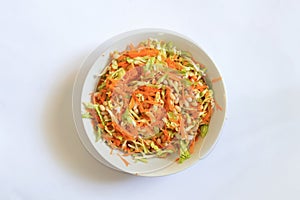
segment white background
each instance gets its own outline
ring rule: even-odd
[[[299,1],[220,1],[193,1],[189,0],[175,1],[140,1],[136,0],[116,1],[80,1],[0,0],[0,177],[0,199],[18,200],[95,199],[235,199],[300,199],[300,116],[300,73],[299,62],[300,44]],[[137,177],[117,172],[101,165],[87,153],[81,144],[74,127],[71,111],[71,96],[74,79],[84,58],[97,46],[114,35],[137,28],[164,28],[179,32],[193,39],[210,55],[220,69],[227,87],[228,103],[227,118],[219,141],[211,154],[206,158],[187,170],[171,176],[154,178]]]

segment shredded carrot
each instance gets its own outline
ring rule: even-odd
[[[215,83],[222,80],[222,79],[221,75],[220,77],[215,78],[210,81],[213,83]]]
[[[121,145],[121,141],[118,139],[114,139],[113,141],[114,145],[116,145],[118,147]]]
[[[207,113],[203,119],[203,123],[204,121],[207,125],[210,120],[212,112],[212,109],[211,104],[209,104]]]
[[[215,100],[215,103],[216,109],[222,111],[223,109]]]
[[[96,93],[92,94],[92,102],[93,104],[97,103],[97,95],[94,94]]]
[[[127,68],[130,64],[129,63],[125,61],[122,61],[118,63],[118,66],[123,68]]]
[[[157,56],[159,52],[157,49],[153,49],[149,48],[147,49],[143,49],[139,51],[136,50],[132,50],[127,52],[127,56],[131,58],[140,57],[149,56],[154,57],[152,56]]]
[[[103,124],[98,124],[98,127],[102,129],[104,128]]]
[[[134,98],[131,98],[130,101],[129,105],[129,109],[132,109],[134,107],[135,103],[135,102]]]
[[[113,154],[113,150],[115,149],[111,148],[110,153],[111,156]]]
[[[197,81],[197,76],[193,75],[195,76],[190,77],[190,80]]]
[[[145,110],[142,104],[139,103],[138,108],[142,114],[143,112],[144,114]]]
[[[188,61],[184,61],[183,64],[185,66],[189,64],[189,62]]]
[[[117,60],[119,62],[123,61],[126,57],[125,55],[122,55],[118,57]]]
[[[201,92],[203,91],[209,86],[205,85],[202,85],[202,86],[199,84],[198,84],[195,86],[193,87],[197,89]]]
[[[148,86],[144,85],[145,86],[141,86],[140,85],[139,90],[143,91],[147,91],[156,92],[160,91],[160,89]]]
[[[126,167],[128,167],[130,163],[118,153],[117,154],[124,163]]]
[[[195,139],[194,137],[190,144],[189,148],[189,152],[192,154],[194,152],[195,144]]]
[[[167,130],[165,129],[163,130],[164,138],[164,142],[169,141],[170,141],[170,137]]]
[[[183,68],[179,65],[180,64],[175,62],[169,58],[167,58],[166,61],[169,67],[175,69],[180,70]]]
[[[167,111],[173,111],[174,110],[174,106],[171,102],[171,96],[170,98],[171,90],[169,87],[166,87],[166,95],[165,106]]]
[[[131,133],[130,133],[126,130],[121,127],[121,126],[114,122],[112,122],[112,125],[116,131],[117,131],[127,139],[129,140],[133,140],[134,138]]]

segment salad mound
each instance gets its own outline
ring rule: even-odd
[[[96,133],[96,141],[102,140],[113,149],[121,150],[125,155],[131,155],[135,160],[146,162],[148,158],[158,157],[163,158],[172,153],[178,153],[178,162],[181,163],[190,157],[193,152],[195,143],[199,137],[205,137],[208,130],[209,124],[214,106],[213,92],[206,83],[205,76],[205,67],[194,60],[191,54],[187,52],[179,50],[170,42],[166,42],[155,39],[149,39],[138,44],[137,46],[129,45],[128,49],[122,52],[116,51],[112,53],[109,63],[102,73],[99,74],[99,80],[95,90],[91,95],[91,102],[84,104],[87,112],[83,114],[83,118],[90,118]]]

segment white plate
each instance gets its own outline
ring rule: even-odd
[[[195,151],[190,158],[181,164],[175,162],[176,155],[174,154],[164,159],[159,158],[151,159],[147,163],[135,162],[129,157],[124,157],[130,164],[126,166],[115,150],[111,155],[111,149],[103,142],[95,142],[95,135],[90,120],[80,118],[81,114],[84,110],[82,102],[90,102],[90,93],[95,89],[98,79],[95,75],[102,71],[104,67],[108,64],[109,54],[114,50],[122,51],[131,43],[136,44],[149,38],[154,38],[165,41],[172,41],[178,49],[188,51],[192,54],[193,58],[206,66],[207,70],[207,81],[221,77],[220,73],[215,65],[212,61],[202,49],[189,39],[177,33],[171,31],[159,29],[142,29],[124,33],[114,37],[105,42],[90,54],[83,64],[78,74],[74,85],[73,96],[73,114],[77,130],[84,145],[93,156],[108,167],[132,174],[146,176],[160,176],[178,172],[189,167],[207,154],[212,149],[218,138],[225,118],[226,104],[226,98],[223,79],[211,84],[217,104],[221,106],[222,110],[216,110],[213,114],[211,119],[209,131],[204,139],[197,142],[195,146]]]

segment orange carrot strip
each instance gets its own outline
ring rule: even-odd
[[[125,59],[127,57],[125,55],[121,55],[118,59],[117,57],[117,61],[119,62]]]
[[[134,138],[131,133],[130,133],[126,130],[121,127],[121,126],[114,122],[112,122],[112,125],[116,131],[120,132],[120,134],[122,134],[125,138],[129,140],[133,140]]]
[[[166,61],[169,67],[174,69],[181,70],[182,68],[182,66],[178,63],[175,62],[169,58],[167,58]]]
[[[215,100],[215,103],[216,109],[222,111],[223,109]]]
[[[104,129],[104,127],[102,123],[98,124],[98,126],[102,129]]]
[[[152,56],[157,56],[159,53],[160,52],[156,49],[144,48],[146,49],[143,49],[139,51],[135,50],[129,51],[126,53],[130,58],[140,57],[149,56],[154,57]]]
[[[202,86],[198,84],[196,87],[200,92],[205,91],[203,90],[207,88],[207,85],[202,85]]]
[[[197,81],[197,76],[193,75],[195,76],[190,77],[190,80]]]
[[[119,139],[115,139],[113,140],[112,140],[114,144],[118,147],[121,145],[121,141]]]
[[[130,163],[125,159],[118,153],[117,154],[124,163],[126,167],[128,167]]]
[[[134,97],[133,99],[132,97],[130,100],[129,106],[128,104],[130,110],[134,107],[135,103]]]
[[[94,93],[92,96],[92,103],[95,104],[96,104],[97,100],[96,99],[96,95]]]
[[[220,77],[215,78],[210,81],[213,83],[215,83],[222,80],[222,79],[221,75]]]
[[[169,58],[167,58],[166,61],[168,65],[168,67],[175,69],[176,69],[176,65],[174,61],[173,61]]]
[[[148,91],[154,91],[155,92],[160,91],[160,89],[152,87],[146,86],[141,86],[140,85],[139,90]]]
[[[172,111],[174,110],[174,106],[175,105],[171,104],[171,100],[170,93],[171,95],[171,90],[168,86],[166,89],[166,98],[165,103],[165,107],[169,112],[169,110]]]
[[[189,149],[189,152],[192,154],[194,152],[195,142],[195,137],[191,142]]]
[[[208,110],[206,115],[203,119],[203,121],[206,123],[208,123],[211,117],[212,112],[212,108],[210,104],[208,107]]]
[[[165,141],[163,142],[167,141],[170,141],[170,137],[167,130],[164,129],[163,132],[164,133],[164,137]]]
[[[138,108],[141,113],[144,113],[145,111],[145,110],[142,104],[139,103]]]
[[[118,66],[124,68],[128,67],[129,65],[129,63],[125,61],[122,61],[118,63]]]
[[[185,66],[189,64],[189,62],[188,61],[184,61],[183,64]]]

